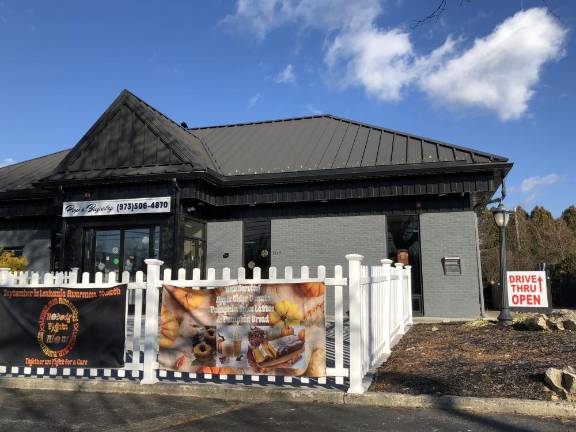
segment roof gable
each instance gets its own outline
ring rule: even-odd
[[[100,177],[110,177],[185,172],[207,170],[215,170],[215,166],[200,139],[125,90],[119,96],[55,169],[53,174],[46,178],[47,181],[81,179],[90,179]]]

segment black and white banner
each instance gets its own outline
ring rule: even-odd
[[[62,217],[74,217],[97,216],[138,214],[147,213],[169,213],[171,209],[171,197],[166,196],[164,197],[138,198],[129,199],[107,200],[84,201],[68,202],[63,203]]]

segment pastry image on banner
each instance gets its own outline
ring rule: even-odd
[[[325,325],[324,305],[325,301],[325,287],[323,282],[311,281],[291,284],[242,284],[210,289],[202,289],[164,285],[163,288],[159,335],[159,363],[162,368],[174,371],[222,374],[253,374],[322,377],[326,374]]]

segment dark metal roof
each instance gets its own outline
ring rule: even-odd
[[[70,150],[63,150],[49,155],[10,165],[0,168],[0,193],[10,191],[18,191],[31,189],[33,184],[39,180],[51,174],[58,165],[66,156]]]
[[[30,189],[34,186],[47,187],[70,182],[115,181],[120,178],[124,179],[204,176],[210,182],[222,185],[231,184],[251,184],[269,182],[295,182],[337,179],[351,180],[363,177],[432,174],[467,171],[493,171],[505,175],[511,166],[507,158],[434,140],[329,115],[324,115],[209,127],[185,128],[179,125],[125,89],[72,149],[0,169],[0,192]]]
[[[214,170],[215,166],[200,139],[129,92],[124,90],[66,157],[45,180],[49,182],[132,176]]]
[[[370,125],[326,114],[322,115],[261,122],[197,128],[189,128],[193,133],[201,138],[224,176],[231,176],[268,173],[281,173],[349,168],[374,167],[443,163],[488,164],[494,162],[507,162],[507,158],[430,139]]]

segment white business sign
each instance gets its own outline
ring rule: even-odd
[[[165,197],[140,198],[130,199],[106,200],[67,202],[63,203],[62,217],[106,216],[111,215],[124,215],[148,213],[165,213],[170,212],[171,197]]]
[[[542,271],[509,271],[507,274],[507,284],[509,307],[530,308],[548,308],[548,295],[546,279],[546,274]]]

